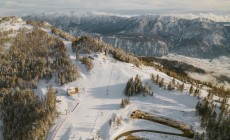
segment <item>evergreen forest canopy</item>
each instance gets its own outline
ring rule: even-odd
[[[47,81],[54,77],[60,85],[76,80],[79,75],[76,67],[71,62],[66,49],[63,43],[60,39],[54,37],[39,28],[35,28],[31,30],[24,28],[19,30],[17,36],[13,39],[11,47],[0,54],[0,76],[1,114],[3,122],[3,136],[5,140],[22,139],[45,139],[48,131],[54,120],[57,114],[56,109],[56,98],[54,89],[49,85],[47,95],[45,98],[38,98],[32,90],[37,88],[38,80],[45,79]]]
[[[46,139],[47,134],[55,119],[58,114],[56,110],[56,99],[55,95],[56,91],[50,86],[47,87],[47,96],[43,98],[40,98],[32,91],[37,88],[39,80],[43,79],[48,81],[54,78],[57,84],[62,85],[74,81],[79,77],[79,72],[75,65],[73,65],[68,55],[67,50],[63,42],[60,38],[62,38],[73,41],[72,51],[76,53],[76,57],[80,53],[104,52],[107,54],[112,53],[115,58],[127,62],[132,62],[139,67],[140,61],[133,56],[126,53],[119,48],[115,49],[113,47],[101,42],[94,38],[82,37],[78,39],[66,33],[59,29],[47,24],[44,22],[39,22],[27,21],[27,24],[33,25],[33,29],[22,28],[17,31],[12,30],[1,32],[0,36],[1,46],[8,42],[10,42],[11,46],[8,50],[1,47],[0,60],[0,99],[1,115],[3,123],[3,136],[5,140],[10,140],[14,139],[18,140],[25,139]],[[87,58],[82,58],[82,62],[86,65],[89,70],[94,66],[91,60]],[[52,33],[56,35],[57,37],[50,35],[41,28],[50,28]],[[15,17],[11,17],[3,20],[14,22]],[[12,33],[17,34],[16,37],[9,37]]]

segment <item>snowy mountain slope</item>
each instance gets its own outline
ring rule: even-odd
[[[162,77],[164,77],[166,82],[170,82],[172,78],[150,67],[144,67],[139,68],[127,63],[116,61],[111,57],[103,54],[92,55],[94,58],[94,68],[89,73],[82,64],[76,61],[71,49],[71,43],[64,41],[69,51],[70,56],[75,64],[81,69],[81,78],[76,81],[57,88],[58,92],[57,99],[61,101],[57,108],[61,113],[60,118],[66,118],[63,124],[59,124],[63,122],[57,122],[52,129],[48,138],[49,139],[87,139],[94,137],[97,131],[102,139],[113,139],[118,134],[124,131],[143,128],[164,130],[166,126],[160,126],[157,124],[148,124],[144,121],[134,120],[130,120],[128,116],[131,111],[137,109],[137,108],[179,120],[191,125],[196,129],[199,129],[199,119],[196,117],[194,108],[196,104],[197,100],[196,98],[186,94],[175,91],[169,92],[160,88],[152,83],[150,80],[150,73],[158,74]],[[132,104],[125,109],[120,108],[121,99],[124,97],[123,91],[126,85],[127,80],[131,77],[133,77],[137,74],[140,75],[143,80],[152,86],[152,89],[154,93],[153,97],[145,97],[139,96],[130,98]],[[119,114],[124,120],[122,123],[122,127],[114,128],[110,128],[109,121],[113,114]],[[65,92],[68,87],[77,87],[81,90],[79,94],[68,97]],[[169,128],[168,132],[177,132],[179,131]],[[158,138],[164,137],[161,134]],[[184,139],[178,137],[179,140]],[[77,105],[75,109],[73,108]]]
[[[57,73],[53,73],[50,78],[53,76],[57,78],[54,74],[58,74],[57,69],[53,66],[55,59],[58,60],[67,58],[65,64],[60,64],[62,65],[59,70],[65,71],[69,68],[75,70],[70,60],[67,55],[67,52],[64,45],[60,39],[54,37],[54,35],[49,32],[50,30],[38,27],[34,29],[31,25],[27,25],[24,21],[14,17],[6,17],[1,19],[1,24],[4,28],[0,33],[0,47],[1,51],[0,55],[1,60],[0,69],[1,69],[0,76],[0,85],[1,95],[0,99],[1,113],[1,119],[4,125],[1,130],[4,137],[4,139],[17,139],[18,137],[22,137],[18,139],[29,139],[38,137],[42,139],[46,138],[46,134],[48,131],[56,115],[56,110],[55,106],[56,102],[54,93],[51,88],[51,96],[47,95],[47,98],[37,98],[33,91],[37,86],[37,82],[41,79],[45,79],[44,76],[48,73],[44,73],[42,63],[44,64],[49,61],[53,63],[52,68],[50,67],[50,70]],[[37,134],[28,134],[27,128],[31,128],[32,133],[39,129],[43,133]],[[37,75],[35,78],[30,76],[26,78],[25,73],[32,73],[33,76]],[[22,96],[18,98],[17,97],[17,101],[8,101],[15,99],[10,95],[17,96]],[[11,115],[14,121],[8,121],[7,117]],[[31,86],[31,79],[33,80],[35,86]],[[52,109],[47,109],[54,102]],[[55,50],[54,46],[60,49],[63,51]],[[25,107],[20,107],[22,101]],[[45,115],[42,115],[41,110],[44,110]],[[4,110],[9,108],[13,110],[8,111]],[[45,97],[38,93],[42,93],[38,92],[36,93],[42,97]],[[53,110],[52,116],[48,114]],[[29,110],[31,107],[35,107],[35,109]],[[10,134],[7,132],[8,130],[13,132]],[[66,67],[63,65],[67,64],[71,64]],[[12,75],[16,79],[11,79]],[[54,57],[54,51],[57,57]],[[43,59],[46,54],[46,60]],[[20,114],[27,117],[21,117]],[[70,77],[74,78],[75,74]],[[13,84],[16,80],[17,84]],[[42,106],[42,105],[46,104],[46,107]],[[28,112],[25,112],[25,108],[26,108]],[[37,117],[36,113],[40,113]],[[14,51],[17,54],[13,55]],[[8,46],[4,47],[6,43]],[[26,95],[28,97],[21,97]],[[43,94],[46,95],[47,91]],[[57,43],[56,45],[51,43]],[[48,99],[48,98],[51,99],[49,102]],[[28,122],[32,120],[32,123]],[[20,70],[20,65],[22,66]],[[54,101],[50,103],[51,100]],[[28,115],[30,113],[33,115]],[[47,122],[42,122],[43,120]],[[43,126],[41,127],[41,122]],[[40,63],[36,63],[39,61]],[[46,65],[48,67],[51,66]],[[10,123],[11,125],[7,125]],[[20,82],[19,84],[18,79]],[[23,99],[20,101],[18,100]],[[17,127],[20,126],[21,128]]]
[[[104,41],[116,47],[121,47],[127,51],[138,55],[151,56],[157,56],[172,53],[194,57],[205,58],[211,58],[223,55],[229,55],[230,51],[229,32],[228,28],[221,23],[219,23],[206,19],[201,18],[193,19],[181,19],[169,16],[161,16],[145,15],[130,17],[122,17],[103,15],[99,15],[91,13],[80,14],[76,12],[69,14],[65,13],[53,14],[34,14],[22,17],[27,20],[43,20],[74,35],[91,35],[99,37]]]
[[[25,24],[27,23],[20,18],[14,17],[0,17],[0,53],[2,53],[5,51],[1,51],[8,48],[11,46],[10,40],[11,40],[17,35],[19,30],[23,28],[29,29],[29,30],[33,28],[31,25]],[[2,129],[0,129],[0,139],[2,140],[3,138],[2,133]],[[3,124],[2,123],[0,119],[0,126],[1,128]]]
[[[151,67],[143,66],[137,67],[132,64],[118,61],[114,59],[111,55],[106,56],[102,53],[92,54],[81,54],[81,56],[89,56],[93,57],[94,68],[89,72],[82,63],[76,60],[76,56],[72,51],[71,42],[61,38],[67,49],[69,56],[74,64],[80,69],[80,78],[73,82],[60,86],[56,82],[54,77],[50,81],[42,80],[38,83],[38,88],[34,91],[39,95],[46,95],[48,85],[53,85],[53,88],[57,90],[56,98],[57,100],[57,108],[60,113],[49,133],[47,140],[89,139],[91,138],[100,137],[100,139],[113,139],[118,135],[128,130],[147,129],[171,132],[181,133],[181,131],[167,126],[141,120],[130,119],[130,115],[134,110],[139,109],[159,115],[164,116],[181,121],[192,126],[194,130],[199,131],[203,129],[200,126],[200,121],[195,112],[195,107],[198,99],[188,94],[189,87],[192,86],[188,83],[185,83],[185,89],[183,93],[179,92],[175,90],[169,91],[160,88],[150,80],[150,74],[157,74],[164,79],[167,85],[173,78]],[[127,82],[131,77],[135,77],[138,73],[144,83],[151,85],[151,89],[154,93],[153,96],[142,96],[142,95],[130,97],[131,104],[124,109],[120,108],[121,99],[125,97],[123,92]],[[151,139],[164,139],[187,140],[187,138],[151,133],[137,133],[136,135]],[[110,119],[115,115],[122,118],[121,125],[109,125]],[[68,88],[74,88],[78,86],[79,93],[70,96],[66,95]],[[207,96],[207,92],[205,88],[201,92],[201,97]],[[51,35],[50,29],[43,29]],[[214,97],[215,101],[219,99],[218,97]],[[180,83],[182,82],[177,80],[175,81]]]

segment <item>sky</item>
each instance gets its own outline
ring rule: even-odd
[[[93,10],[107,12],[112,12],[114,13],[134,15],[141,14],[149,14],[147,13],[156,14],[174,14],[197,13],[211,13],[216,15],[225,16],[230,16],[230,0],[0,0],[0,16],[4,16],[15,15],[17,16],[34,13],[43,13],[56,12],[79,11],[91,11]]]

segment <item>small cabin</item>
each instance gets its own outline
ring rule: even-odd
[[[77,87],[73,88],[68,88],[67,91],[67,95],[70,96],[73,94],[75,94],[79,92],[79,91]]]

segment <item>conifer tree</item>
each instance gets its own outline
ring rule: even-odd
[[[162,87],[164,86],[164,78],[162,78],[159,83],[159,86]]]
[[[183,83],[179,85],[179,91],[183,92],[184,88],[184,83]]]
[[[197,87],[195,91],[194,92],[194,96],[199,96],[200,92],[199,88]]]
[[[174,88],[173,84],[171,83],[173,82],[169,82],[167,89],[169,90],[173,90]]]
[[[127,83],[125,88],[124,93],[126,96],[131,96],[139,94],[149,94],[149,92],[150,92],[148,87],[146,83],[146,86],[143,85],[139,75],[136,75],[135,79],[131,78],[129,79]]]
[[[158,73],[156,76],[156,84],[159,84],[160,80]]]
[[[175,86],[175,78],[173,78],[172,81],[172,85]]]
[[[192,84],[189,90],[189,93],[192,94],[194,89]]]

